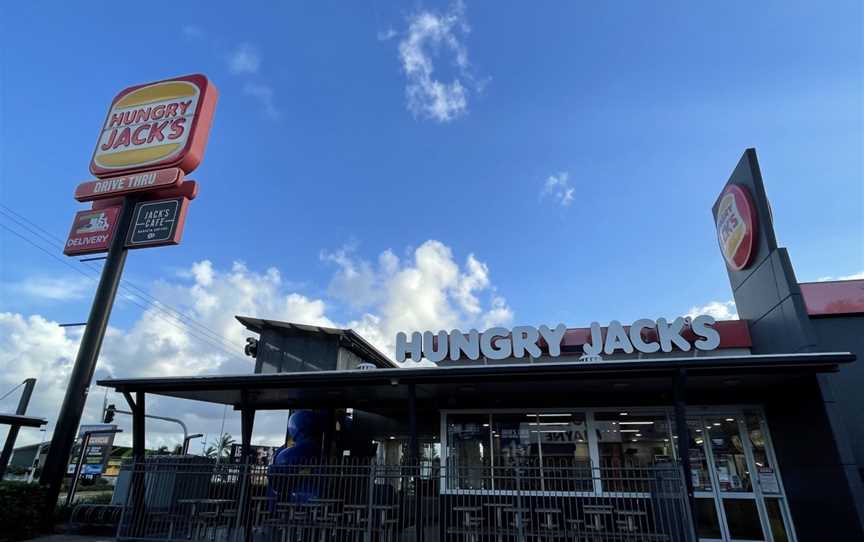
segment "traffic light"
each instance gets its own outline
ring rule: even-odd
[[[112,422],[114,418],[115,414],[116,408],[114,404],[109,404],[104,413],[104,423],[108,424]]]
[[[258,350],[258,340],[249,336],[246,340],[246,345],[244,349],[245,355],[249,356],[253,358],[257,358]]]

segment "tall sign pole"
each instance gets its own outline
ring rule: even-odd
[[[91,160],[90,171],[97,179],[79,184],[75,192],[77,201],[92,202],[91,209],[76,213],[64,251],[69,256],[107,251],[107,256],[69,381],[39,482],[46,487],[45,517],[51,514],[58,500],[62,482],[79,426],[129,249],[179,244],[189,201],[197,196],[197,184],[183,177],[196,168],[203,156],[218,95],[215,87],[204,75],[191,75],[127,88],[119,93],[112,102]]]

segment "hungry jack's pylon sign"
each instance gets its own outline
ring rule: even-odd
[[[178,202],[172,215],[170,231],[148,232],[149,241],[133,242],[133,235],[128,236],[126,248],[151,247],[178,243],[183,229],[188,201],[195,196],[185,194],[184,187],[195,186],[193,182],[184,180],[184,175],[195,169],[201,160],[207,140],[218,95],[217,89],[204,75],[196,74],[122,89],[112,101],[91,160],[90,169],[97,179],[80,183],[74,196],[79,202],[92,201],[91,211],[77,214],[64,249],[65,255],[89,254],[108,251],[115,231],[113,224],[119,214],[119,206],[109,215],[106,211],[121,203],[127,194],[140,194],[142,200],[187,198]],[[80,224],[83,219],[96,221],[89,225]]]
[[[192,75],[128,88],[120,92],[112,103],[90,163],[90,170],[98,179],[80,184],[75,193],[76,200],[91,202],[91,209],[77,213],[64,250],[64,254],[71,255],[108,251],[56,424],[48,454],[43,467],[40,483],[46,486],[43,521],[50,521],[58,498],[69,455],[81,418],[112,308],[120,282],[128,248],[147,247],[178,243],[189,202],[198,193],[195,181],[185,180],[184,175],[194,170],[202,158],[217,97],[217,89],[202,75]],[[143,397],[127,395],[132,411],[143,416]],[[144,459],[143,438],[133,442],[133,454],[138,461]]]

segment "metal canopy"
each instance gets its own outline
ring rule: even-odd
[[[23,427],[39,427],[48,423],[46,419],[21,415],[0,413],[0,424]]]
[[[532,401],[580,395],[584,400],[626,390],[629,396],[657,397],[671,390],[671,375],[684,368],[690,376],[688,387],[710,395],[712,390],[726,386],[764,390],[780,381],[815,372],[835,372],[839,365],[855,361],[852,353],[807,353],[760,355],[674,358],[604,362],[550,362],[527,364],[484,365],[314,372],[99,380],[98,385],[112,388],[120,392],[140,392],[261,410],[294,408],[353,407],[370,410],[404,407],[410,384],[414,384],[419,407],[455,407],[465,408],[479,401],[493,401],[516,407],[521,399]]]

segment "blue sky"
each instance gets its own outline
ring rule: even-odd
[[[178,288],[193,288],[192,264],[206,260],[225,278],[236,260],[259,279],[273,266],[282,278],[276,294],[322,301],[328,319],[342,324],[396,310],[385,301],[351,302],[359,293],[339,282],[352,270],[371,269],[367,290],[389,286],[385,250],[410,268],[417,248],[434,239],[448,249],[460,272],[472,278],[470,254],[486,268],[486,282],[472,291],[485,315],[504,302],[513,323],[586,325],[590,322],[676,315],[731,296],[709,209],[745,148],[757,147],[781,245],[788,247],[800,281],[864,272],[864,9],[860,2],[591,3],[395,2],[380,1],[277,3],[240,9],[238,4],[150,2],[145,9],[133,3],[3,3],[0,15],[0,203],[64,239],[75,211],[84,208],[71,198],[75,185],[89,178],[87,164],[112,95],[125,86],[195,72],[208,74],[222,94],[204,161],[190,177],[200,182],[200,196],[191,205],[181,246],[131,252],[125,276],[160,299]],[[90,301],[88,285],[73,296],[52,296],[21,286],[73,284],[76,272],[0,229],[0,312],[64,321],[85,320]],[[125,330],[141,320],[140,307],[121,301],[111,324]],[[427,94],[438,88],[444,98],[436,102]]]

